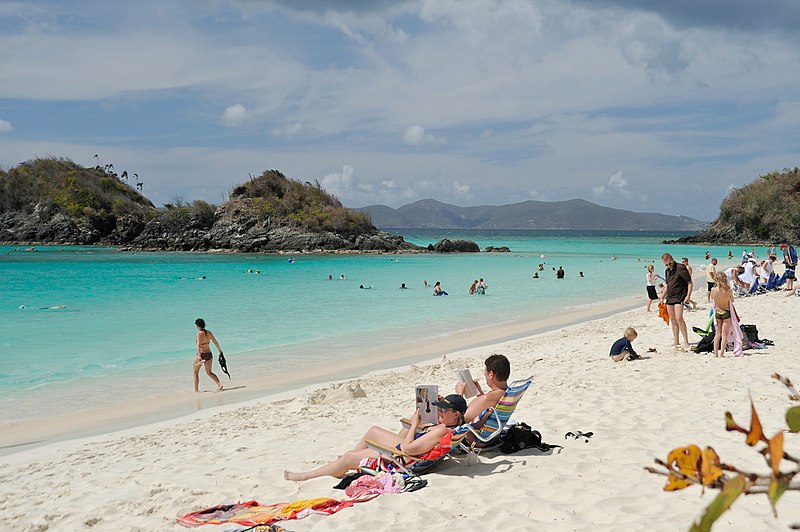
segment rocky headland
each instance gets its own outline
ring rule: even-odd
[[[248,252],[314,251],[335,252],[395,252],[422,251],[426,249],[404,241],[403,237],[379,231],[371,222],[368,215],[347,209],[334,197],[315,185],[289,179],[277,170],[270,170],[234,188],[228,201],[218,206],[199,200],[188,202],[178,200],[159,209],[127,182],[127,172],[117,175],[111,166],[87,168],[65,159],[48,158],[29,161],[8,170],[0,170],[0,241],[12,243],[93,244],[120,246],[127,249],[174,251],[224,250]]]
[[[726,245],[770,245],[782,242],[800,242],[800,168],[795,167],[761,176],[749,184],[731,191],[721,204],[719,217],[704,230],[695,235],[665,242],[666,243]]]

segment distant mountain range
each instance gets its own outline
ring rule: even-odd
[[[687,217],[652,213],[642,213],[605,207],[581,199],[553,202],[527,201],[510,205],[461,207],[444,203],[431,199],[425,199],[394,209],[384,205],[375,205],[354,209],[370,214],[373,224],[380,228],[485,229],[604,230],[700,231],[706,228],[708,223]]]

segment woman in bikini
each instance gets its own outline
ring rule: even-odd
[[[210,342],[214,343],[218,350],[222,353],[221,347],[217,340],[211,332],[205,329],[205,322],[201,317],[195,321],[198,331],[196,339],[197,347],[197,351],[194,363],[194,391],[199,393],[199,373],[201,366],[205,367],[206,374],[216,383],[219,391],[223,390],[223,386],[217,376],[212,372],[213,356],[210,347]]]
[[[714,276],[716,285],[711,291],[711,298],[714,304],[716,327],[716,334],[714,338],[714,349],[715,357],[724,357],[727,345],[727,341],[731,325],[731,303],[733,296],[727,276],[724,272],[717,272]]]
[[[464,414],[467,409],[466,401],[459,395],[453,394],[431,404],[438,406],[439,423],[419,435],[416,430],[420,422],[419,410],[412,416],[410,429],[401,435],[376,426],[369,429],[355,447],[330,463],[313,470],[299,473],[284,471],[284,479],[295,481],[303,481],[322,476],[344,477],[348,471],[355,470],[363,463],[367,467],[374,467],[380,453],[368,447],[366,440],[372,440],[386,447],[395,447],[405,453],[423,459],[435,459],[449,452],[452,447],[453,430],[464,423]]]

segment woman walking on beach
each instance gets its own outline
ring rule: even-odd
[[[199,393],[199,370],[204,365],[206,373],[216,384],[219,392],[224,389],[218,377],[212,372],[213,356],[210,346],[212,341],[222,355],[222,351],[220,345],[212,332],[205,329],[205,322],[202,318],[198,318],[195,322],[198,332],[196,337],[197,349],[194,365],[194,391]]]

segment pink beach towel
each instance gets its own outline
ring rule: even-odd
[[[734,347],[734,356],[739,357],[743,356],[743,334],[739,322],[739,317],[735,309],[732,301],[730,302],[731,320],[731,329],[730,329],[727,341],[733,343]]]

